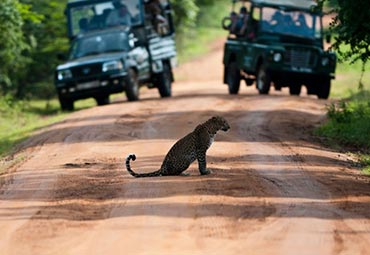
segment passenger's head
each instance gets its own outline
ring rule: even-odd
[[[301,12],[298,17],[298,21],[301,23],[305,23],[306,21],[305,17]]]
[[[244,6],[243,5],[240,9],[240,14],[247,14],[248,12],[247,8]]]
[[[282,20],[284,16],[280,11],[277,11],[273,14],[272,19],[274,21],[278,21],[278,22],[282,21]]]

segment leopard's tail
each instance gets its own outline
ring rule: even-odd
[[[146,173],[140,174],[136,173],[131,169],[130,164],[130,160],[136,161],[136,155],[134,154],[129,154],[126,158],[126,168],[129,173],[133,176],[138,178],[139,177],[151,177],[160,176],[161,174],[161,170],[155,171],[150,173]]]

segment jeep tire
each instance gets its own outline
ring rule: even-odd
[[[131,68],[128,71],[128,73],[126,81],[126,94],[128,101],[138,101],[139,99],[139,83],[137,74],[135,70]]]
[[[240,71],[237,67],[236,62],[230,62],[226,69],[226,80],[228,85],[229,93],[230,94],[238,94],[239,91],[241,78]]]
[[[159,93],[162,98],[169,97],[171,97],[172,93],[172,72],[170,67],[169,64],[165,63],[163,65],[163,71],[159,74],[156,75],[156,85],[158,89]]]
[[[259,92],[259,94],[268,94],[271,86],[271,78],[269,73],[266,69],[266,68],[262,63],[257,70],[256,85]]]
[[[302,85],[300,84],[291,84],[289,87],[290,96],[291,95],[299,96],[301,92]]]
[[[328,77],[326,77],[319,80],[317,86],[317,95],[319,99],[328,99],[330,93],[331,83],[331,79]]]
[[[103,96],[99,96],[95,97],[96,102],[98,106],[101,106],[106,105],[110,103],[110,100],[109,95],[101,95]]]
[[[62,111],[73,111],[74,109],[74,101],[71,99],[64,98],[61,96],[59,96],[59,100],[61,107]]]

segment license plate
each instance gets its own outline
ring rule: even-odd
[[[311,68],[301,67],[294,67],[293,65],[292,70],[295,71],[296,71],[308,73],[312,73],[312,69]]]
[[[88,82],[79,84],[77,85],[77,89],[80,90],[88,89],[98,87],[99,85],[99,81],[91,81],[93,82]]]

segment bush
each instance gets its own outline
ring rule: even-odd
[[[367,91],[362,91],[354,95],[348,100],[343,100],[336,104],[332,103],[328,108],[328,122],[317,130],[317,134],[327,137],[333,141],[337,141],[341,144],[353,146],[362,151],[366,151],[370,150],[370,93]]]

